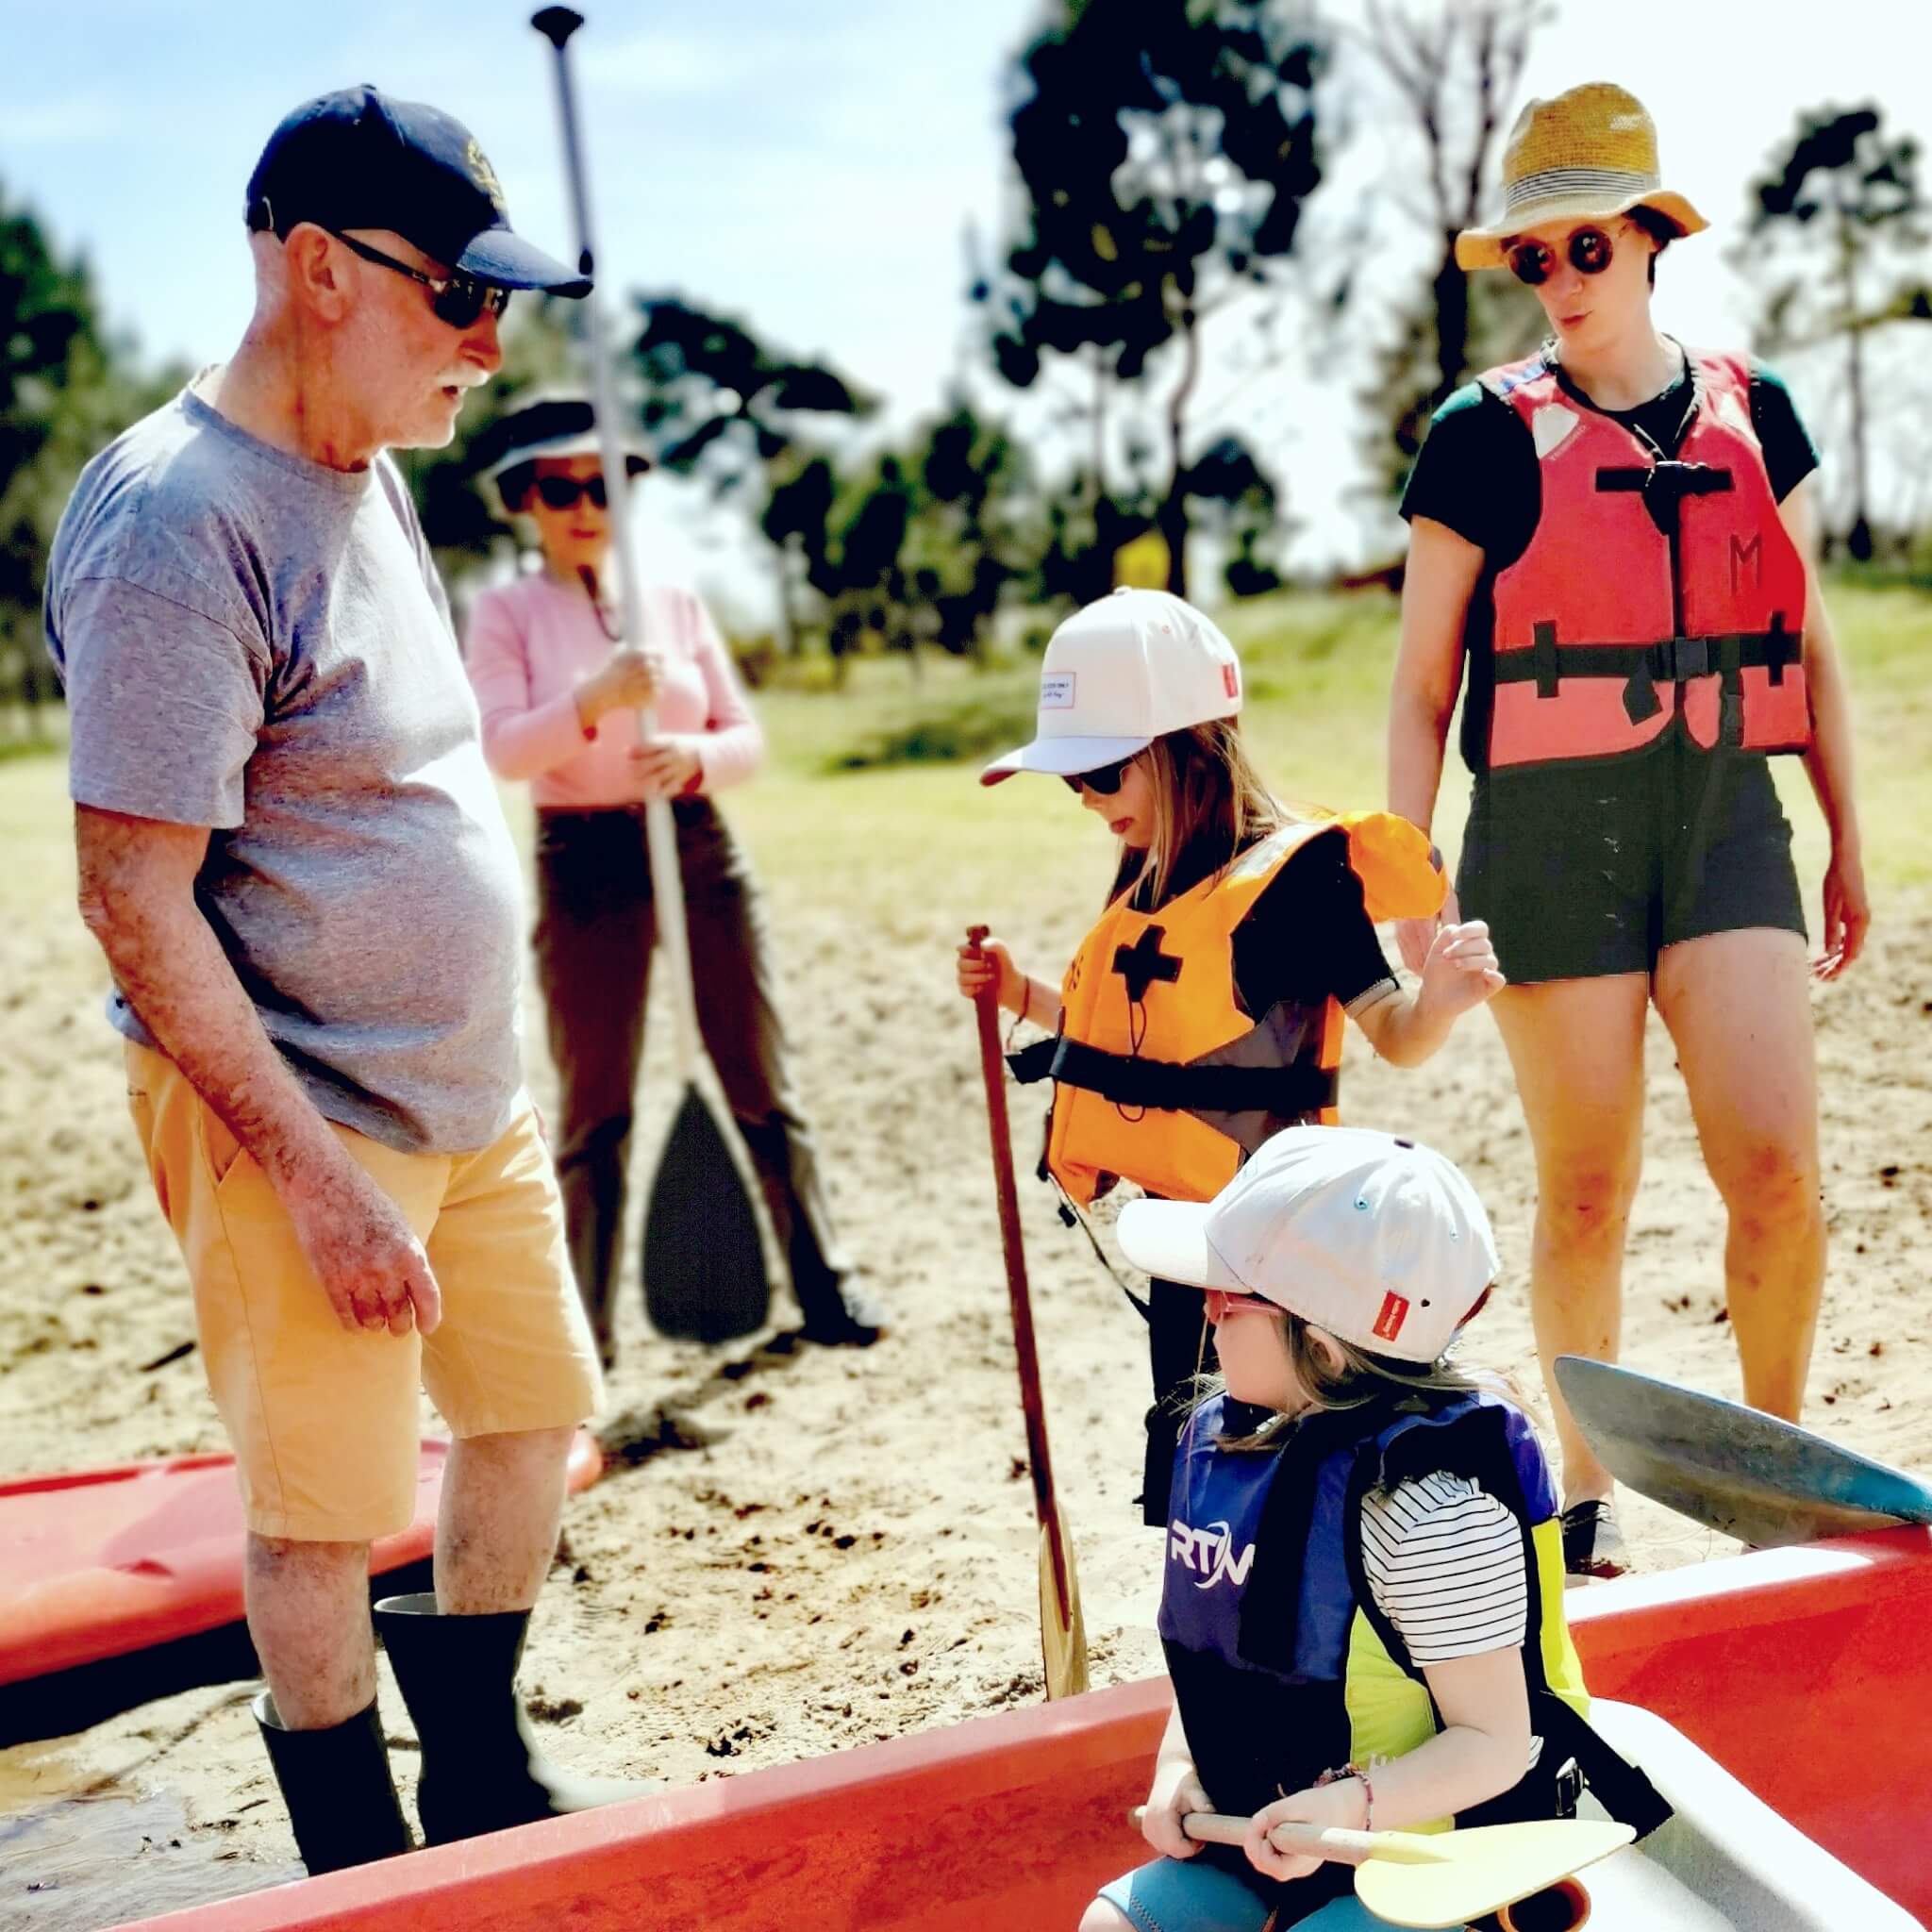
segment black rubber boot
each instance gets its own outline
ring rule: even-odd
[[[283,1727],[270,1691],[263,1690],[251,1705],[291,1819],[298,1849],[308,1873],[318,1874],[408,1852],[414,1847],[393,1787],[375,1703],[343,1723],[326,1729],[297,1731]]]
[[[440,1615],[433,1593],[386,1597],[375,1605],[374,1619],[418,1733],[423,1756],[417,1809],[426,1841],[441,1843],[639,1797],[662,1788],[657,1781],[581,1777],[549,1763],[538,1747],[515,1684],[528,1623],[528,1612]]]

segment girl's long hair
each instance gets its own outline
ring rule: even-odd
[[[1147,887],[1146,903],[1157,907],[1165,900],[1179,855],[1198,841],[1208,841],[1222,852],[1216,865],[1225,865],[1246,845],[1287,824],[1289,816],[1270,792],[1247,755],[1235,718],[1225,718],[1196,724],[1156,739],[1141,755],[1152,781],[1155,818],[1154,834],[1144,853],[1124,850],[1109,900],[1127,891]]]
[[[1521,1405],[1522,1395],[1507,1376],[1488,1369],[1466,1367],[1445,1357],[1424,1366],[1366,1351],[1324,1330],[1319,1342],[1306,1319],[1284,1309],[1279,1315],[1296,1384],[1309,1396],[1313,1407],[1331,1410],[1357,1407],[1391,1393],[1487,1391],[1505,1395]],[[1220,1446],[1234,1450],[1262,1450],[1274,1447],[1297,1416],[1277,1412],[1248,1435],[1220,1438]],[[1218,1374],[1197,1376],[1193,1403],[1196,1407],[1226,1389],[1224,1379]],[[1490,1299],[1487,1288],[1464,1321],[1473,1320]]]

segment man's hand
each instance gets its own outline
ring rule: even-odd
[[[300,1245],[343,1328],[405,1335],[412,1326],[425,1335],[434,1331],[441,1318],[441,1296],[425,1250],[396,1205],[349,1156],[339,1148],[336,1162],[308,1162],[294,1183],[280,1191]]]

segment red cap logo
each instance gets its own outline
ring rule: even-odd
[[[1224,663],[1223,667],[1223,678],[1226,697],[1234,698],[1239,695],[1239,684],[1236,667],[1230,663]]]
[[[1391,1290],[1385,1295],[1380,1310],[1373,1327],[1373,1332],[1377,1338],[1392,1341],[1397,1339],[1410,1307],[1410,1301]]]

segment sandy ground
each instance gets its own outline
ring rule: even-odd
[[[933,878],[917,905],[880,904],[861,936],[798,869],[769,882],[790,1010],[799,1015],[798,1077],[824,1141],[844,1232],[898,1324],[889,1341],[863,1354],[754,1342],[713,1354],[650,1339],[631,1283],[611,1408],[601,1424],[610,1473],[568,1509],[563,1547],[533,1631],[525,1676],[556,1755],[588,1770],[699,1780],[858,1745],[1040,1697],[1033,1528],[970,1013],[950,991],[950,948],[969,908]],[[154,1366],[191,1336],[185,1279],[134,1156],[117,1053],[98,1015],[103,974],[60,891],[0,923],[0,1467],[13,1473],[219,1446],[218,1428],[192,1355]],[[1817,999],[1833,1264],[1808,1420],[1836,1438],[1905,1466],[1932,1466],[1932,1316],[1924,1291],[1932,1248],[1932,899],[1888,903],[1868,963]],[[143,1702],[77,1736],[0,1751],[0,1924],[78,1930],[286,1876],[293,1852],[238,1681]],[[1059,1487],[1075,1541],[1096,1683],[1137,1677],[1158,1667],[1151,1613],[1158,1544],[1133,1509],[1145,1362],[1139,1322],[1039,1187],[1023,1197]],[[1627,1360],[1720,1392],[1739,1388],[1721,1301],[1721,1227],[1665,1036],[1652,1028],[1648,1165],[1630,1246]],[[1424,1071],[1391,1072],[1351,1041],[1346,1105],[1354,1120],[1415,1131],[1462,1158],[1488,1197],[1510,1268],[1480,1337],[1487,1358],[1534,1375],[1523,1284],[1533,1197],[1526,1143],[1494,1029],[1478,1017]],[[1013,879],[993,919],[1034,935],[1041,960],[1074,940],[1078,917],[1053,879]],[[1627,1513],[1647,1567],[1722,1555],[1718,1539],[1638,1504]],[[653,1158],[665,1115],[665,1038],[656,1015],[639,1160]],[[382,1701],[405,1774],[414,1746],[388,1677]],[[1038,1141],[1032,1100],[1016,1101],[1023,1172]]]

